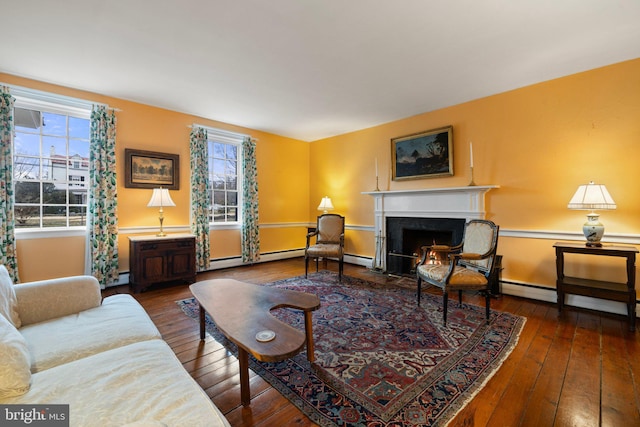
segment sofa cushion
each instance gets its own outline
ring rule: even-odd
[[[31,355],[31,372],[37,372],[110,349],[123,346],[135,342],[154,339],[160,339],[161,335],[143,308],[130,294],[120,294],[105,298],[101,306],[70,315],[22,327],[20,331],[27,341]]]
[[[14,290],[18,301],[18,311],[22,326],[38,323],[76,313],[100,306],[102,297],[99,283],[95,277],[86,275],[82,276],[72,276],[22,283],[16,286]]]
[[[0,316],[0,361],[0,398],[16,396],[26,393],[29,389],[31,377],[30,364],[30,360],[26,341],[14,326],[4,316]]]
[[[21,325],[21,321],[18,313],[17,304],[17,300],[12,280],[5,266],[0,264],[0,315],[4,316],[8,320],[18,329]]]
[[[33,374],[31,390],[24,395],[3,400],[3,404],[19,404],[33,402],[43,404],[64,403],[70,405],[70,426],[121,426],[139,421],[163,423],[169,426],[229,426],[228,422],[200,387],[186,371],[169,346],[163,340],[151,340],[132,344],[107,351]]]

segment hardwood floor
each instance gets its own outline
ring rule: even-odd
[[[559,317],[555,304],[507,296],[492,300],[492,308],[524,316],[528,319],[517,346],[491,380],[462,410],[450,425],[458,426],[640,426],[640,345],[637,332],[629,332],[626,317],[567,307]],[[240,406],[238,363],[222,346],[208,337],[200,343],[197,323],[183,314],[174,301],[191,297],[187,285],[150,289],[135,296],[145,308],[186,369],[207,393],[233,426],[308,426],[314,424],[284,397],[258,376],[251,372],[251,406]],[[198,280],[225,277],[256,283],[264,283],[304,274],[304,261],[299,258],[198,274]],[[359,266],[345,265],[345,274],[381,283],[393,280]],[[128,286],[107,289],[104,295],[129,292]],[[483,298],[466,295],[464,299],[483,306]],[[337,271],[337,264],[329,262],[329,269]],[[425,291],[439,293],[436,288]]]

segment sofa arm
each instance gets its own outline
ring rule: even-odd
[[[74,276],[31,282],[15,285],[15,291],[18,303],[18,312],[23,326],[64,316],[100,306],[102,301],[101,290],[98,282],[93,276]]]

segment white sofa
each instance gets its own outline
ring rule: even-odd
[[[5,267],[0,265],[0,386],[0,404],[38,405],[43,404],[68,404],[70,426],[162,426],[229,426],[227,420],[183,367],[171,349],[162,339],[157,329],[140,304],[131,295],[115,295],[102,299],[98,281],[90,276],[79,276],[13,285]]]

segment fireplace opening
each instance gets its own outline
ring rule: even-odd
[[[452,245],[452,238],[453,234],[451,230],[444,231],[430,230],[423,230],[403,229],[403,253],[410,254],[419,259],[422,255],[421,247],[425,245]],[[446,255],[444,256],[440,253],[430,253],[429,256],[432,261],[436,262],[440,262],[446,259]]]
[[[462,219],[438,218],[421,218],[387,217],[387,273],[400,276],[415,275],[415,266],[421,255],[421,246],[434,244],[447,245],[455,245],[461,243],[466,220]],[[432,254],[432,262],[441,262],[447,258],[436,254]]]

